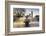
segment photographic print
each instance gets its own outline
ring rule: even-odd
[[[13,35],[16,34],[14,35],[18,34],[16,35],[21,34],[27,34],[40,33],[44,33],[45,31],[45,3],[37,3],[25,2],[17,2],[11,1],[13,2],[9,1],[7,2],[6,3],[6,7],[5,11],[6,9],[5,14],[6,14],[5,17],[6,15],[5,19],[6,17],[5,23],[6,21],[6,34],[10,34],[9,35],[11,34]]]
[[[12,31],[30,31],[37,30],[41,30],[42,28],[42,17],[41,19],[42,15],[42,6],[33,6],[29,5],[31,6],[26,5],[28,6],[24,5],[26,6],[20,5],[10,5],[10,30]],[[13,30],[11,30],[11,29],[12,29]],[[22,29],[23,29],[24,30],[22,30]],[[28,29],[29,30],[27,30],[27,29]]]
[[[16,31],[33,31],[33,30],[41,30],[42,29],[42,18],[41,18],[42,17],[42,7],[41,6],[32,6],[32,5],[27,5],[27,6],[26,5],[24,6],[23,5],[10,5],[10,29],[11,31],[15,31],[16,32]],[[22,28],[23,30],[21,30]],[[40,28],[38,29],[38,28]],[[12,29],[12,30],[11,29]]]
[[[29,27],[38,27],[39,25],[39,9],[31,8],[13,8],[13,27],[16,28]]]

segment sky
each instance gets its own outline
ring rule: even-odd
[[[30,14],[31,12],[32,10],[33,12],[33,17],[36,17],[34,16],[39,15],[39,9],[37,8],[24,8],[25,10],[25,16]],[[15,7],[13,11],[14,11],[15,13],[16,9]],[[23,9],[23,8],[22,7],[22,9]]]
[[[39,15],[39,9],[31,8],[26,8],[26,12],[25,15],[29,15],[27,14],[31,13],[32,10],[33,12],[33,17],[37,15]]]

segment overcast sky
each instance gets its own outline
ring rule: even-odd
[[[33,12],[33,17],[37,15],[39,15],[39,9],[37,8],[38,9],[32,8],[21,8],[25,10],[25,17],[27,14],[28,16],[30,12],[30,15],[32,10]],[[14,8],[13,12],[14,10],[14,12],[18,9],[20,8]],[[19,9],[19,11],[20,11],[20,10]]]
[[[39,9],[30,8],[26,8],[26,12],[25,15],[29,15],[27,14],[31,13],[32,10],[33,12],[33,17],[37,15],[39,15]]]

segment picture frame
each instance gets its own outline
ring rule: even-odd
[[[36,33],[44,33],[45,32],[45,3],[35,3],[35,2],[18,2],[18,1],[7,1],[5,2],[5,33],[6,33],[6,35],[20,35],[20,34],[36,34]],[[39,25],[35,27],[34,23],[33,25],[31,25],[31,27],[27,27],[27,26],[26,27],[22,27],[22,26],[21,27],[17,25],[18,24],[18,20],[16,24],[17,25],[17,27],[16,26],[14,27],[14,21],[15,20],[13,16],[14,16],[14,14],[16,15],[17,14],[16,12],[14,12],[15,11],[17,10],[17,13],[19,11],[20,8],[20,11],[21,11],[21,8],[23,11],[26,10],[26,11],[29,11],[25,13],[25,16],[24,17],[26,18],[25,16],[27,16],[26,13],[29,14],[30,13],[30,10],[32,12],[32,11],[35,11],[35,14],[34,14],[34,12],[31,15],[34,17],[34,15],[39,15],[39,20],[38,23]],[[19,22],[20,25],[21,23]],[[24,10],[23,9],[24,9]],[[14,13],[13,13],[14,12]],[[15,14],[16,13],[16,14]],[[32,15],[33,14],[33,15]],[[21,16],[21,15],[20,15]],[[23,16],[23,15],[22,15]],[[29,16],[30,17],[30,16]],[[19,18],[19,17],[18,17]],[[23,18],[24,19],[24,18]],[[33,20],[34,21],[34,20]],[[16,21],[15,22],[16,22]],[[22,23],[23,24],[23,23]],[[24,24],[25,24],[25,23]]]

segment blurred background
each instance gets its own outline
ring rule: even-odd
[[[5,36],[5,0],[0,0],[0,36]],[[43,3],[45,3],[45,19],[46,17],[46,0],[12,0],[15,1],[20,1],[31,2]],[[46,27],[45,29],[45,33],[43,34],[44,33],[38,34],[32,34],[20,35],[14,35],[17,36],[46,36]],[[46,22],[45,23],[45,28],[46,26]],[[12,35],[10,36],[15,36],[13,35]],[[44,20],[46,21],[46,19]]]

